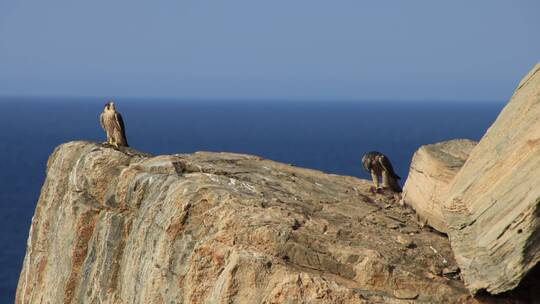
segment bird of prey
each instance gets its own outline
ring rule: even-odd
[[[118,148],[120,146],[128,147],[127,139],[125,133],[125,128],[123,119],[120,113],[116,111],[114,103],[110,100],[105,106],[103,111],[100,116],[100,122],[102,127],[106,133],[107,137],[107,143],[114,146]]]
[[[379,190],[379,177],[383,176],[382,177],[382,187],[391,189],[393,191],[398,192],[402,192],[402,189],[398,181],[400,178],[395,172],[389,160],[385,155],[380,152],[372,151],[365,154],[362,158],[362,164],[363,168],[371,174],[372,179],[375,186],[375,189]]]

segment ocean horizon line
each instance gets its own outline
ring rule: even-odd
[[[151,98],[152,102],[184,104],[202,103],[215,104],[247,104],[259,105],[269,104],[280,105],[284,104],[299,105],[381,105],[387,104],[390,105],[405,105],[409,104],[418,105],[425,104],[430,106],[454,104],[457,105],[472,104],[470,105],[478,104],[482,105],[489,104],[506,104],[507,100],[458,100],[429,98],[409,99],[398,99],[384,98],[378,99],[374,98],[356,99],[320,99],[278,98],[209,98],[187,97],[167,97],[145,96],[77,96],[61,95],[57,96],[47,95],[4,95],[0,94],[0,103],[11,101],[18,101],[22,102],[35,101],[74,102],[78,101],[83,102],[94,102],[111,100],[131,103],[148,102]]]

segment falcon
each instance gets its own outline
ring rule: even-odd
[[[385,155],[380,152],[372,151],[365,154],[362,158],[362,164],[363,168],[371,174],[372,179],[375,186],[375,189],[380,190],[379,185],[379,177],[382,177],[382,188],[388,188],[396,192],[402,192],[402,188],[399,184],[400,177],[395,173],[393,168],[389,160]]]
[[[106,133],[107,137],[107,143],[114,146],[118,148],[120,146],[128,147],[127,139],[125,133],[125,128],[124,124],[123,119],[120,113],[116,111],[114,103],[110,100],[105,106],[103,111],[100,116],[100,123],[102,127]]]

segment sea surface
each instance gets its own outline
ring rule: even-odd
[[[122,113],[126,125],[128,141],[133,148],[153,154],[174,153],[187,153],[197,151],[223,151],[253,154],[266,158],[303,167],[318,169],[326,172],[368,178],[367,173],[361,170],[360,159],[363,153],[377,149],[386,154],[393,163],[398,174],[405,180],[413,153],[422,145],[455,138],[466,138],[479,140],[497,116],[504,104],[495,102],[474,103],[460,102],[312,102],[260,101],[256,102],[159,100],[145,99],[116,99],[117,109]],[[30,223],[44,178],[47,158],[57,145],[74,140],[105,141],[105,136],[99,125],[99,116],[106,99],[0,98],[0,303],[13,303],[19,274],[22,266]]]

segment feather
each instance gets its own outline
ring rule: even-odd
[[[127,136],[126,138],[125,127],[124,122],[121,114],[117,112],[115,112],[115,121],[120,132],[122,138],[120,139],[124,146],[128,147]]]
[[[102,112],[100,115],[100,124],[102,128],[102,129],[106,131],[105,125],[104,122],[104,116],[103,118],[104,114]]]
[[[386,156],[382,155],[378,158],[380,164],[385,171],[392,177],[399,180],[400,179],[401,179],[394,171],[394,170],[390,162]]]

